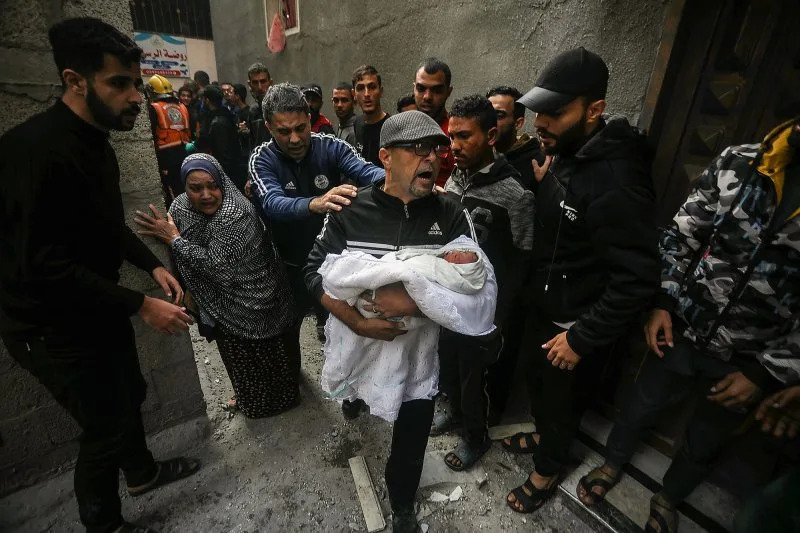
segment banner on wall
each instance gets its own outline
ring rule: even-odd
[[[160,75],[174,78],[189,77],[189,67],[186,43],[185,38],[163,34],[136,32],[134,36],[136,43],[144,51],[140,63],[142,76]]]

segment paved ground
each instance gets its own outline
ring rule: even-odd
[[[209,344],[193,334],[200,377],[208,407],[209,426],[182,427],[180,431],[166,432],[153,438],[153,449],[161,455],[179,450],[202,459],[205,467],[195,476],[136,499],[123,495],[123,514],[127,519],[156,527],[159,531],[260,532],[283,531],[367,531],[347,461],[354,454],[366,457],[388,523],[389,508],[383,475],[391,431],[390,425],[377,417],[362,416],[354,421],[344,421],[336,403],[324,399],[318,383],[322,362],[320,346],[313,333],[313,323],[307,319],[302,332],[303,364],[302,406],[276,418],[250,421],[240,414],[231,415],[223,409],[224,401],[232,395],[230,384],[214,344]],[[591,531],[580,510],[561,493],[534,515],[522,515],[512,512],[503,501],[509,489],[521,483],[532,466],[530,458],[510,456],[496,443],[481,463],[489,479],[480,487],[473,481],[456,479],[419,491],[420,515],[431,532],[516,531]],[[81,531],[72,491],[70,471],[54,479],[0,499],[0,531]],[[455,436],[431,438],[427,448],[434,461],[455,445]],[[460,485],[464,495],[456,502],[434,503],[429,500],[433,491],[448,494]]]

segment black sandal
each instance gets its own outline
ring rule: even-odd
[[[531,454],[535,453],[538,447],[538,444],[533,437],[536,433],[519,432],[508,438],[509,443],[505,443],[505,438],[501,443],[504,449],[517,454]],[[521,442],[524,442],[524,448],[521,443]]]
[[[592,498],[592,502],[588,503],[582,499],[580,493],[576,491],[579,500],[586,506],[592,506],[604,500],[609,491],[618,483],[621,475],[619,470],[615,476],[610,475],[600,467],[592,470],[586,475],[579,479],[579,487],[585,491],[586,495]],[[600,495],[591,490],[596,487],[604,488],[604,493]]]
[[[444,460],[447,467],[455,471],[464,471],[469,469],[491,448],[491,441],[487,436],[483,442],[476,447],[471,446],[464,438],[460,439],[455,450],[446,454]],[[455,465],[451,463],[452,458],[458,459],[461,463],[460,465]]]
[[[145,484],[137,486],[128,486],[127,490],[130,495],[134,497],[142,495],[154,489],[159,487],[187,477],[195,473],[200,469],[201,465],[200,461],[196,459],[183,457],[179,457],[164,461],[157,461],[157,473],[151,481]]]
[[[659,494],[655,494],[650,501],[650,514],[644,528],[645,533],[677,533],[677,519],[678,517],[676,508],[666,500]],[[651,518],[660,526],[658,532],[650,523]]]
[[[507,496],[506,503],[513,511],[524,514],[532,513],[537,510],[549,499],[553,496],[558,487],[559,475],[554,476],[547,487],[543,489],[539,489],[534,486],[529,473],[529,475],[525,482],[520,486],[513,489]],[[516,500],[513,502],[507,498],[513,494]],[[515,504],[519,504],[521,509],[517,508]],[[531,493],[530,495],[524,490],[526,489]]]

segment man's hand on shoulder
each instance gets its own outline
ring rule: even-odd
[[[321,196],[314,197],[309,204],[309,211],[316,214],[325,214],[330,211],[341,211],[342,207],[350,205],[351,199],[356,197],[357,193],[357,189],[354,185],[345,184],[333,188]]]

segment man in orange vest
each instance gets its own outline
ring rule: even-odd
[[[186,155],[185,144],[190,142],[190,121],[188,109],[174,94],[171,83],[164,76],[154,75],[148,80],[150,97],[149,112],[154,142],[166,207],[168,208],[175,197],[183,192],[183,188],[180,178],[180,167]]]

